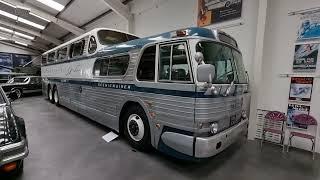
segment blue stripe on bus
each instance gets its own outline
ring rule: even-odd
[[[202,98],[215,98],[220,97],[222,96],[204,95],[204,92],[185,91],[179,90],[172,90],[155,88],[141,87],[139,87],[133,84],[112,83],[96,82],[90,81],[72,80],[52,79],[48,79],[51,81],[74,84],[86,86],[98,87],[105,88],[115,89],[132,91],[149,93],[165,95],[177,96],[181,97]]]

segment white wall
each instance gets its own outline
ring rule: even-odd
[[[288,12],[297,10],[301,10],[320,6],[320,0],[269,0],[266,27],[264,47],[263,64],[263,85],[259,91],[260,96],[258,106],[258,108],[269,110],[278,110],[283,112],[287,111],[290,82],[290,78],[282,78],[278,76],[281,74],[293,73],[292,68],[294,54],[296,35],[299,25],[299,16],[288,16]],[[311,114],[320,120],[320,112],[318,108],[320,107],[320,79],[315,79],[311,107]],[[298,140],[294,145],[301,148],[310,149],[310,140]],[[318,133],[318,140],[317,151],[320,152],[320,138]],[[320,74],[320,68],[318,65],[318,72],[315,74]]]

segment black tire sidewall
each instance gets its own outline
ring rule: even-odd
[[[59,93],[56,86],[55,86],[52,92],[53,101],[58,107],[59,105]],[[55,92],[57,92],[57,99],[58,99],[56,103],[55,100]]]
[[[124,134],[127,139],[129,143],[132,147],[141,151],[149,151],[151,148],[150,128],[149,124],[148,119],[143,109],[139,106],[132,106],[130,107],[129,107],[125,114],[123,118],[124,122],[123,126],[124,132]],[[139,141],[136,141],[131,138],[128,131],[127,124],[128,118],[133,114],[137,114],[142,119],[144,126],[144,134],[143,138]]]

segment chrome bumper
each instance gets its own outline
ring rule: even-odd
[[[213,156],[217,154],[225,149],[233,143],[243,134],[247,133],[248,124],[248,120],[242,120],[240,123],[216,135],[209,137],[196,137],[175,132],[165,132],[161,135],[161,139],[165,145],[169,147],[178,152],[193,158],[207,158]]]
[[[5,164],[9,164],[8,163],[23,159],[28,156],[29,152],[27,143],[26,139],[22,139],[22,141],[18,142],[18,143],[6,145],[2,147],[0,147],[0,167]]]
[[[214,136],[208,137],[202,138],[204,137],[198,137],[196,138],[195,147],[195,157],[198,158],[207,158],[213,156],[217,154],[225,149],[237,140],[241,135],[243,132],[243,134],[247,132],[248,124],[248,120],[244,120],[237,124],[237,125],[218,134]]]

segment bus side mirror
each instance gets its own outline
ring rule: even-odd
[[[199,66],[198,64],[197,73],[197,78],[198,82],[203,82],[212,83],[213,78],[214,80],[215,74],[215,66],[210,64],[200,64]]]
[[[203,53],[199,52],[196,52],[195,57],[195,59],[198,64],[202,64],[203,60],[204,62],[204,57]]]

